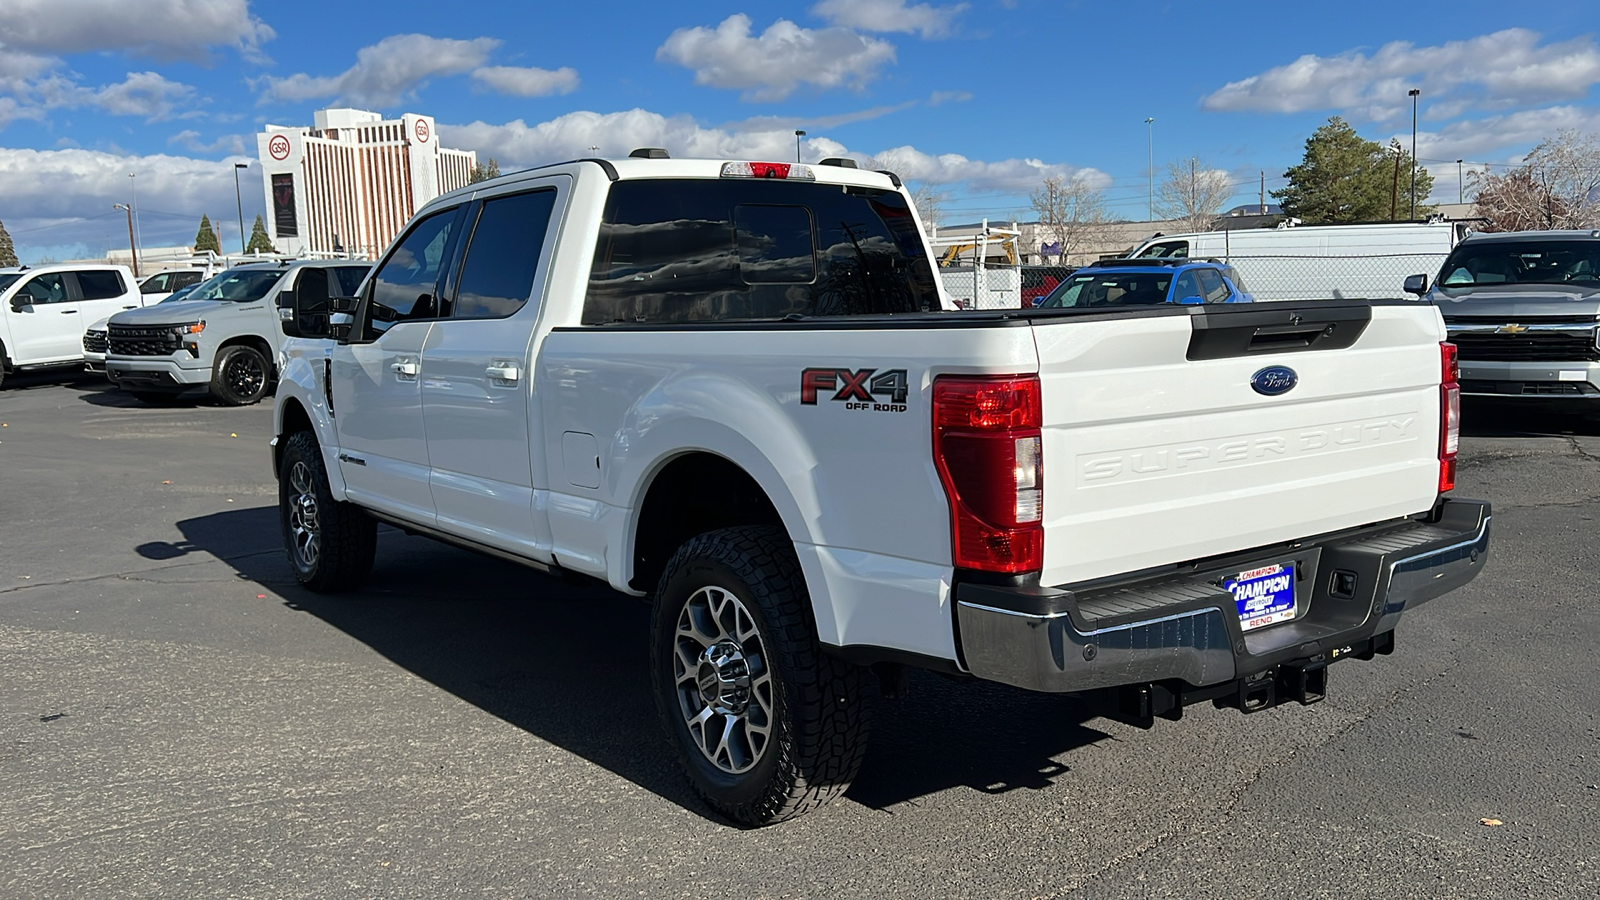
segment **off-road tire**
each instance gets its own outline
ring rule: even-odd
[[[241,344],[224,348],[218,353],[208,391],[216,401],[226,406],[242,406],[257,403],[268,393],[272,379],[271,362],[255,347]]]
[[[703,533],[680,547],[665,567],[655,599],[651,639],[651,666],[658,712],[678,758],[695,791],[717,812],[742,826],[760,826],[783,821],[816,809],[846,790],[859,769],[865,751],[871,710],[864,670],[824,654],[817,639],[810,601],[793,547],[783,529],[771,527],[739,527]],[[680,618],[690,600],[705,588],[731,593],[749,613],[759,634],[765,670],[771,673],[772,714],[770,735],[752,767],[738,775],[718,767],[691,735],[676,666]]]
[[[281,458],[279,473],[280,523],[288,560],[299,583],[312,591],[330,593],[352,590],[362,585],[372,570],[376,548],[376,521],[363,510],[351,503],[335,501],[332,497],[320,448],[313,433],[304,430],[289,437]],[[308,554],[296,541],[304,541],[305,517],[309,514],[314,521],[317,541],[316,552]]]

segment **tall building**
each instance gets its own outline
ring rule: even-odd
[[[328,109],[315,112],[312,128],[269,125],[257,137],[259,159],[263,169],[268,232],[278,253],[349,254],[376,259],[414,213],[433,197],[468,184],[476,153],[440,147],[433,118],[409,113],[388,121],[377,113],[353,109]]]

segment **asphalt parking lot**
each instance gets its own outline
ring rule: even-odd
[[[914,676],[908,698],[879,704],[869,758],[852,791],[823,811],[777,827],[745,832],[712,819],[679,777],[656,723],[645,670],[647,613],[640,602],[384,530],[374,580],[359,594],[332,598],[299,591],[282,555],[268,454],[271,403],[235,410],[193,401],[149,409],[93,378],[13,376],[0,396],[0,896],[11,897],[1385,897],[1600,896],[1600,698],[1598,687],[1600,436],[1574,422],[1468,407],[1459,493],[1496,502],[1492,560],[1478,581],[1406,618],[1393,657],[1335,666],[1326,703],[1247,716],[1203,707],[1148,732],[1103,719],[1073,699]]]

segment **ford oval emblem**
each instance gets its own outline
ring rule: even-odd
[[[1258,393],[1269,396],[1281,395],[1293,389],[1298,383],[1298,374],[1292,369],[1282,365],[1266,367],[1253,374],[1250,380],[1251,387]]]

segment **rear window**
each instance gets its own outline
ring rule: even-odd
[[[582,320],[585,325],[777,319],[792,315],[817,316],[910,313],[940,308],[931,266],[905,197],[896,191],[785,181],[659,179],[620,182],[612,186],[599,239]]]

